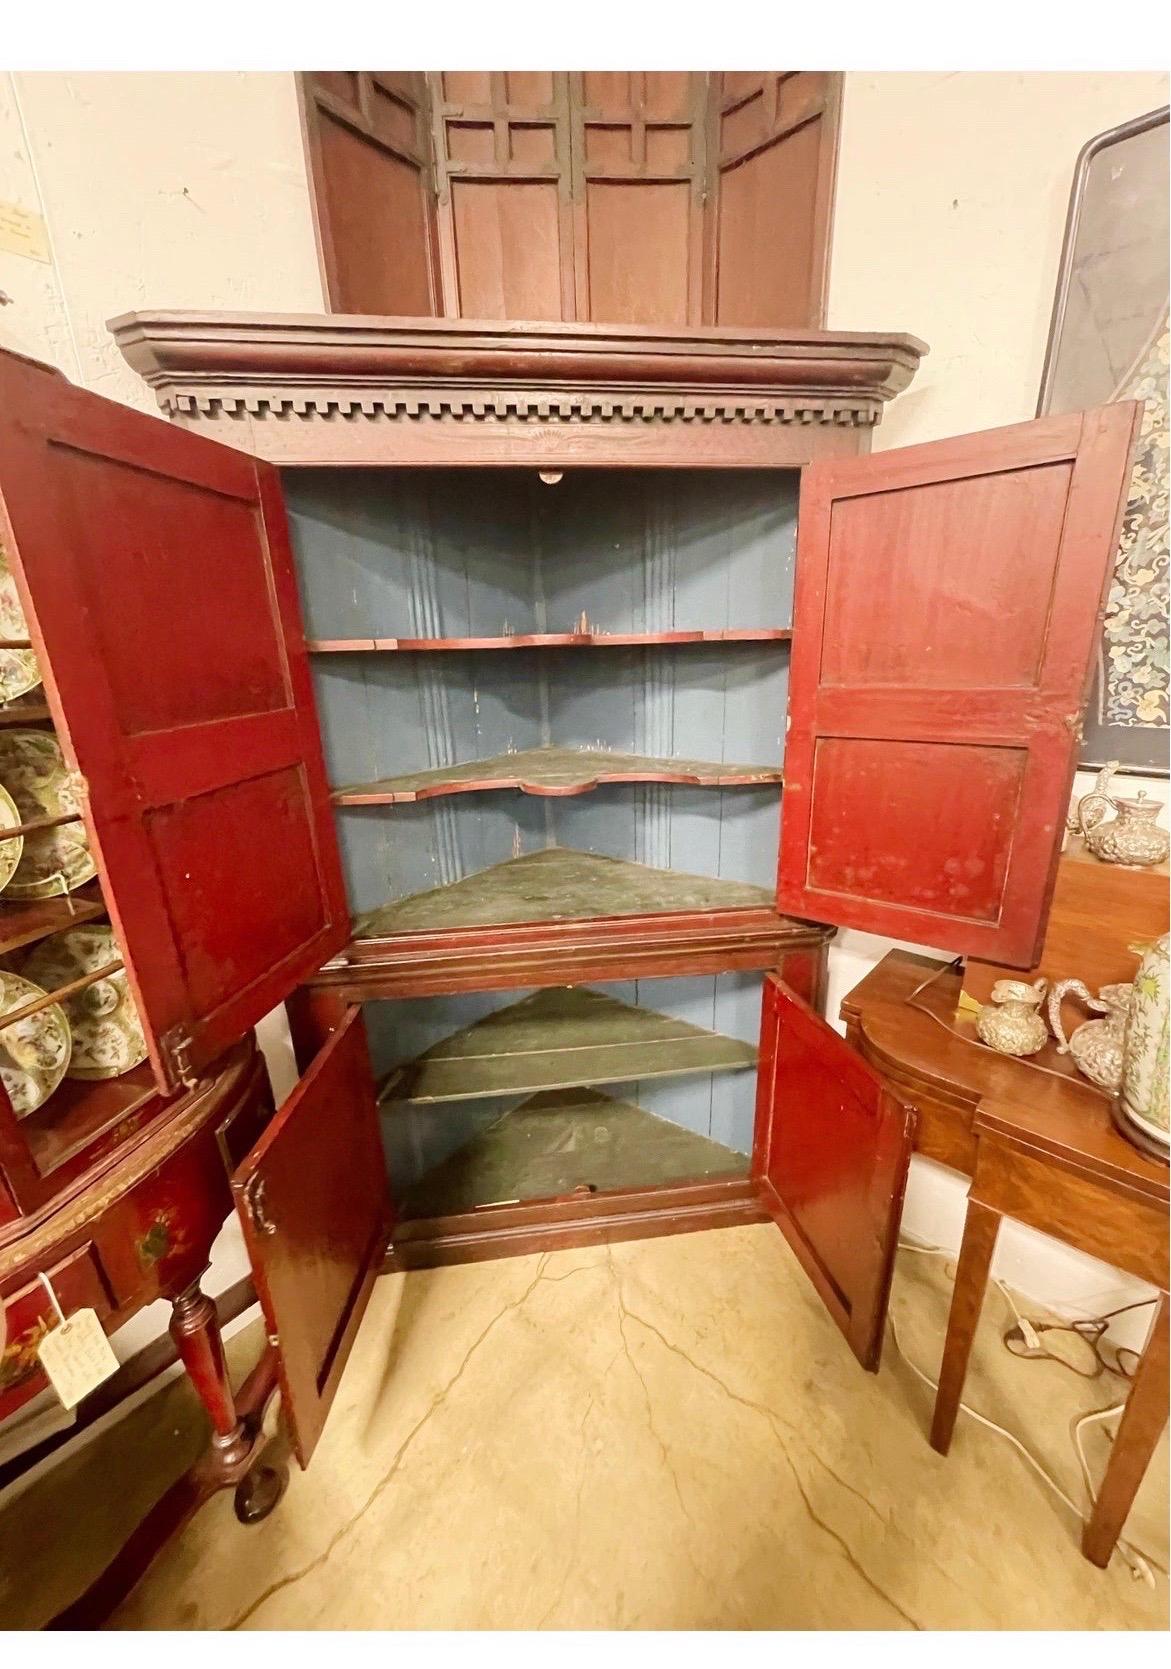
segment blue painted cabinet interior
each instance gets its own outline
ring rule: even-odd
[[[798,477],[794,471],[582,471],[546,486],[532,470],[375,470],[286,471],[285,485],[309,638],[486,636],[589,628],[613,633],[790,625]],[[315,682],[331,779],[337,786],[549,744],[743,763],[777,764],[783,756],[788,678],[787,644],[318,655]],[[512,791],[466,794],[400,806],[337,810],[352,912],[451,882],[514,856],[555,845],[772,887],[777,863],[780,795],[776,787],[715,790],[634,784],[567,798],[539,798]],[[751,1144],[754,1074],[748,1072],[630,1086],[624,1098],[746,1154]],[[731,974],[714,979],[643,981],[610,993],[755,1043],[759,1033],[760,977]],[[484,993],[455,998],[367,1005],[375,1070],[382,1072],[520,993]],[[498,1102],[397,1109],[386,1120],[395,1186],[407,1183],[501,1112]]]

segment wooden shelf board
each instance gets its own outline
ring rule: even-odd
[[[7,900],[0,893],[0,954],[19,948],[55,933],[105,915],[105,904],[99,890],[92,888],[69,896],[27,901]]]
[[[660,869],[565,848],[548,848],[485,869],[461,880],[383,906],[359,918],[354,927],[355,939],[378,938],[403,933],[653,914],[775,908],[771,891],[744,883]]]
[[[790,628],[745,628],[741,629],[634,633],[576,632],[519,634],[481,637],[411,638],[390,637],[309,639],[306,647],[313,654],[495,650],[538,648],[587,647],[601,648],[652,645],[675,646],[684,645],[786,642],[793,636]]]
[[[555,797],[581,795],[603,784],[626,782],[679,784],[707,787],[756,786],[783,782],[780,766],[748,765],[638,755],[607,751],[547,746],[336,789],[331,796],[335,804],[346,806],[392,805],[457,794],[513,788],[535,796]]]
[[[68,1160],[97,1136],[130,1115],[159,1092],[149,1061],[143,1063],[118,1077],[104,1080],[85,1081],[66,1078],[42,1106],[21,1121],[21,1129],[28,1141],[36,1166],[43,1176]]]
[[[408,1188],[401,1203],[405,1220],[443,1218],[451,1214],[505,1207],[512,1202],[562,1198],[580,1189],[592,1195],[610,1190],[666,1186],[672,1183],[744,1177],[748,1170],[748,1157],[637,1106],[586,1088],[540,1093],[504,1115]]]
[[[393,1070],[380,1087],[379,1099],[386,1102],[435,1103],[743,1069],[756,1065],[755,1046],[587,989],[572,987],[545,989],[497,1011],[446,1038],[413,1061]]]
[[[9,707],[0,707],[0,728],[31,725],[47,720],[51,717],[48,705],[43,702],[28,702],[24,705],[13,704]]]

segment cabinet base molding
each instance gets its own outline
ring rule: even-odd
[[[407,1220],[397,1224],[381,1270],[389,1273],[742,1225],[768,1221],[752,1179],[747,1175],[718,1181],[673,1185],[497,1206],[440,1218]]]

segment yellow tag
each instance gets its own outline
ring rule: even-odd
[[[45,263],[51,262],[45,223],[41,216],[16,204],[6,201],[0,203],[0,250]]]
[[[958,999],[956,1013],[957,1019],[966,1016],[977,1016],[981,1011],[982,1005],[969,994],[961,991]]]
[[[119,1364],[93,1308],[82,1308],[45,1335],[38,1348],[40,1362],[62,1404],[71,1410],[95,1388],[117,1371]]]

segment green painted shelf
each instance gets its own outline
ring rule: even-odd
[[[758,1053],[754,1046],[582,987],[543,989],[444,1039],[409,1064],[395,1068],[379,1085],[381,1102],[435,1103],[649,1079],[747,1069],[755,1065]]]

